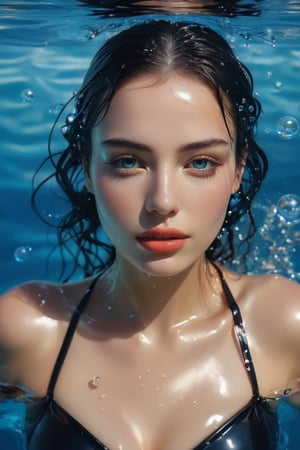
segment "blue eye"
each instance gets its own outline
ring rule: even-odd
[[[185,167],[192,176],[201,177],[208,177],[213,176],[216,172],[217,168],[220,164],[219,162],[203,157],[199,157],[190,161]]]
[[[137,159],[132,157],[126,156],[125,157],[121,157],[111,163],[114,167],[121,169],[129,170],[138,168],[141,166],[140,165]]]
[[[189,168],[195,169],[198,170],[207,170],[211,169],[213,163],[207,159],[201,158],[197,158],[199,159],[195,159],[188,164]]]
[[[115,176],[129,176],[138,174],[143,167],[144,169],[144,165],[139,161],[139,159],[133,156],[129,155],[121,155],[109,161],[104,162],[111,167]]]

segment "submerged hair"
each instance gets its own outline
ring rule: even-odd
[[[229,133],[228,118],[233,122],[237,133],[236,142],[236,165],[244,165],[244,172],[240,190],[229,203],[222,229],[206,253],[208,259],[225,263],[236,257],[239,250],[241,258],[246,258],[249,243],[255,232],[255,224],[251,208],[253,200],[267,172],[268,164],[265,154],[254,140],[257,121],[261,112],[261,105],[253,93],[253,80],[250,72],[236,57],[224,38],[208,27],[188,22],[173,22],[162,20],[142,23],[120,32],[108,40],[98,51],[93,59],[79,90],[75,95],[75,111],[71,121],[67,120],[63,128],[65,137],[68,143],[66,149],[56,155],[51,152],[51,132],[49,139],[49,158],[54,167],[54,172],[33,190],[32,205],[39,214],[36,198],[41,187],[54,178],[73,207],[66,213],[57,226],[57,238],[62,257],[62,272],[67,280],[78,269],[88,276],[111,265],[115,256],[115,250],[109,243],[101,238],[101,227],[93,195],[88,191],[83,182],[84,172],[88,173],[91,157],[91,133],[94,126],[104,118],[114,94],[124,83],[143,74],[152,73],[163,77],[175,72],[196,78],[211,89],[219,105]],[[235,239],[234,225],[242,219],[247,222],[244,238],[244,248],[240,249],[240,241]],[[73,262],[66,273],[66,252],[70,254]]]

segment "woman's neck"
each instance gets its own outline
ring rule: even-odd
[[[154,328],[161,333],[165,333],[196,318],[207,318],[219,309],[222,301],[222,291],[219,278],[215,270],[205,259],[199,260],[185,271],[170,277],[163,277],[153,276],[139,270],[129,262],[119,258],[101,280],[101,290],[104,295],[103,305],[106,311],[106,315],[116,321],[139,329]]]

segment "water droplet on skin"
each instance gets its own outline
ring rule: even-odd
[[[280,219],[281,219],[287,222],[294,222],[299,220],[300,218],[300,197],[297,196],[292,194],[286,194],[280,198],[277,204],[277,213]]]
[[[17,262],[25,262],[28,258],[32,249],[31,247],[26,246],[21,246],[16,249],[14,253],[14,257]]]
[[[99,376],[94,376],[92,380],[91,379],[91,384],[93,387],[97,387],[100,386],[101,382],[101,377]]]
[[[21,98],[23,102],[27,103],[31,103],[33,101],[34,97],[34,93],[29,87],[28,89],[24,89],[21,93]]]
[[[288,139],[292,137],[298,133],[299,129],[299,124],[297,120],[297,119],[292,116],[282,116],[278,121],[276,126],[277,132],[280,137],[284,139]]]

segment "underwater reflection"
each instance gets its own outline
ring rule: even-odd
[[[258,4],[263,0],[257,0],[254,2],[245,4],[245,2],[240,0],[232,1],[216,1],[212,0],[208,1],[201,1],[189,0],[185,1],[175,0],[167,1],[169,0],[116,0],[78,0],[79,6],[86,6],[92,9],[92,14],[103,17],[124,17],[155,13],[190,14],[203,14],[223,16],[227,17],[248,16],[257,16],[261,14],[261,9]]]

